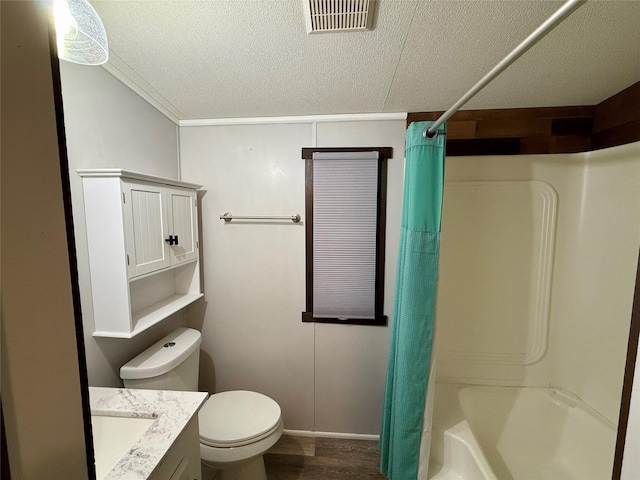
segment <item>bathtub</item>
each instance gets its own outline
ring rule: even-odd
[[[558,389],[476,386],[436,384],[429,471],[429,480],[598,480],[611,478],[616,435],[614,426],[576,397]]]

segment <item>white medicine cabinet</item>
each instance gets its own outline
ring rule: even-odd
[[[200,285],[198,245],[197,189],[200,185],[118,169],[76,170],[82,176],[92,296],[95,326],[94,336],[130,338],[190,304],[202,296]]]
[[[172,187],[146,182],[133,182],[128,180],[122,180],[125,229],[125,239],[127,243],[128,269],[130,278],[197,259],[196,233],[197,216],[195,190]]]

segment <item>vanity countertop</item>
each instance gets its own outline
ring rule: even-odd
[[[202,392],[168,391],[128,389],[119,388],[89,387],[91,414],[98,416],[110,416],[144,418],[151,418],[155,421],[104,478],[106,480],[146,480],[161,461],[183,430],[205,402],[209,394]]]

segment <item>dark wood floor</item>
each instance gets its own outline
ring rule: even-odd
[[[380,458],[377,441],[283,436],[280,440],[264,457],[267,475],[270,480],[386,480],[385,476],[380,473]]]

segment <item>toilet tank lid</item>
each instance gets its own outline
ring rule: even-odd
[[[201,342],[201,335],[199,331],[187,328],[179,328],[166,336],[141,353],[121,367],[120,372],[120,376],[122,380],[152,378],[166,373],[173,369],[189,357],[192,353],[198,349]]]

